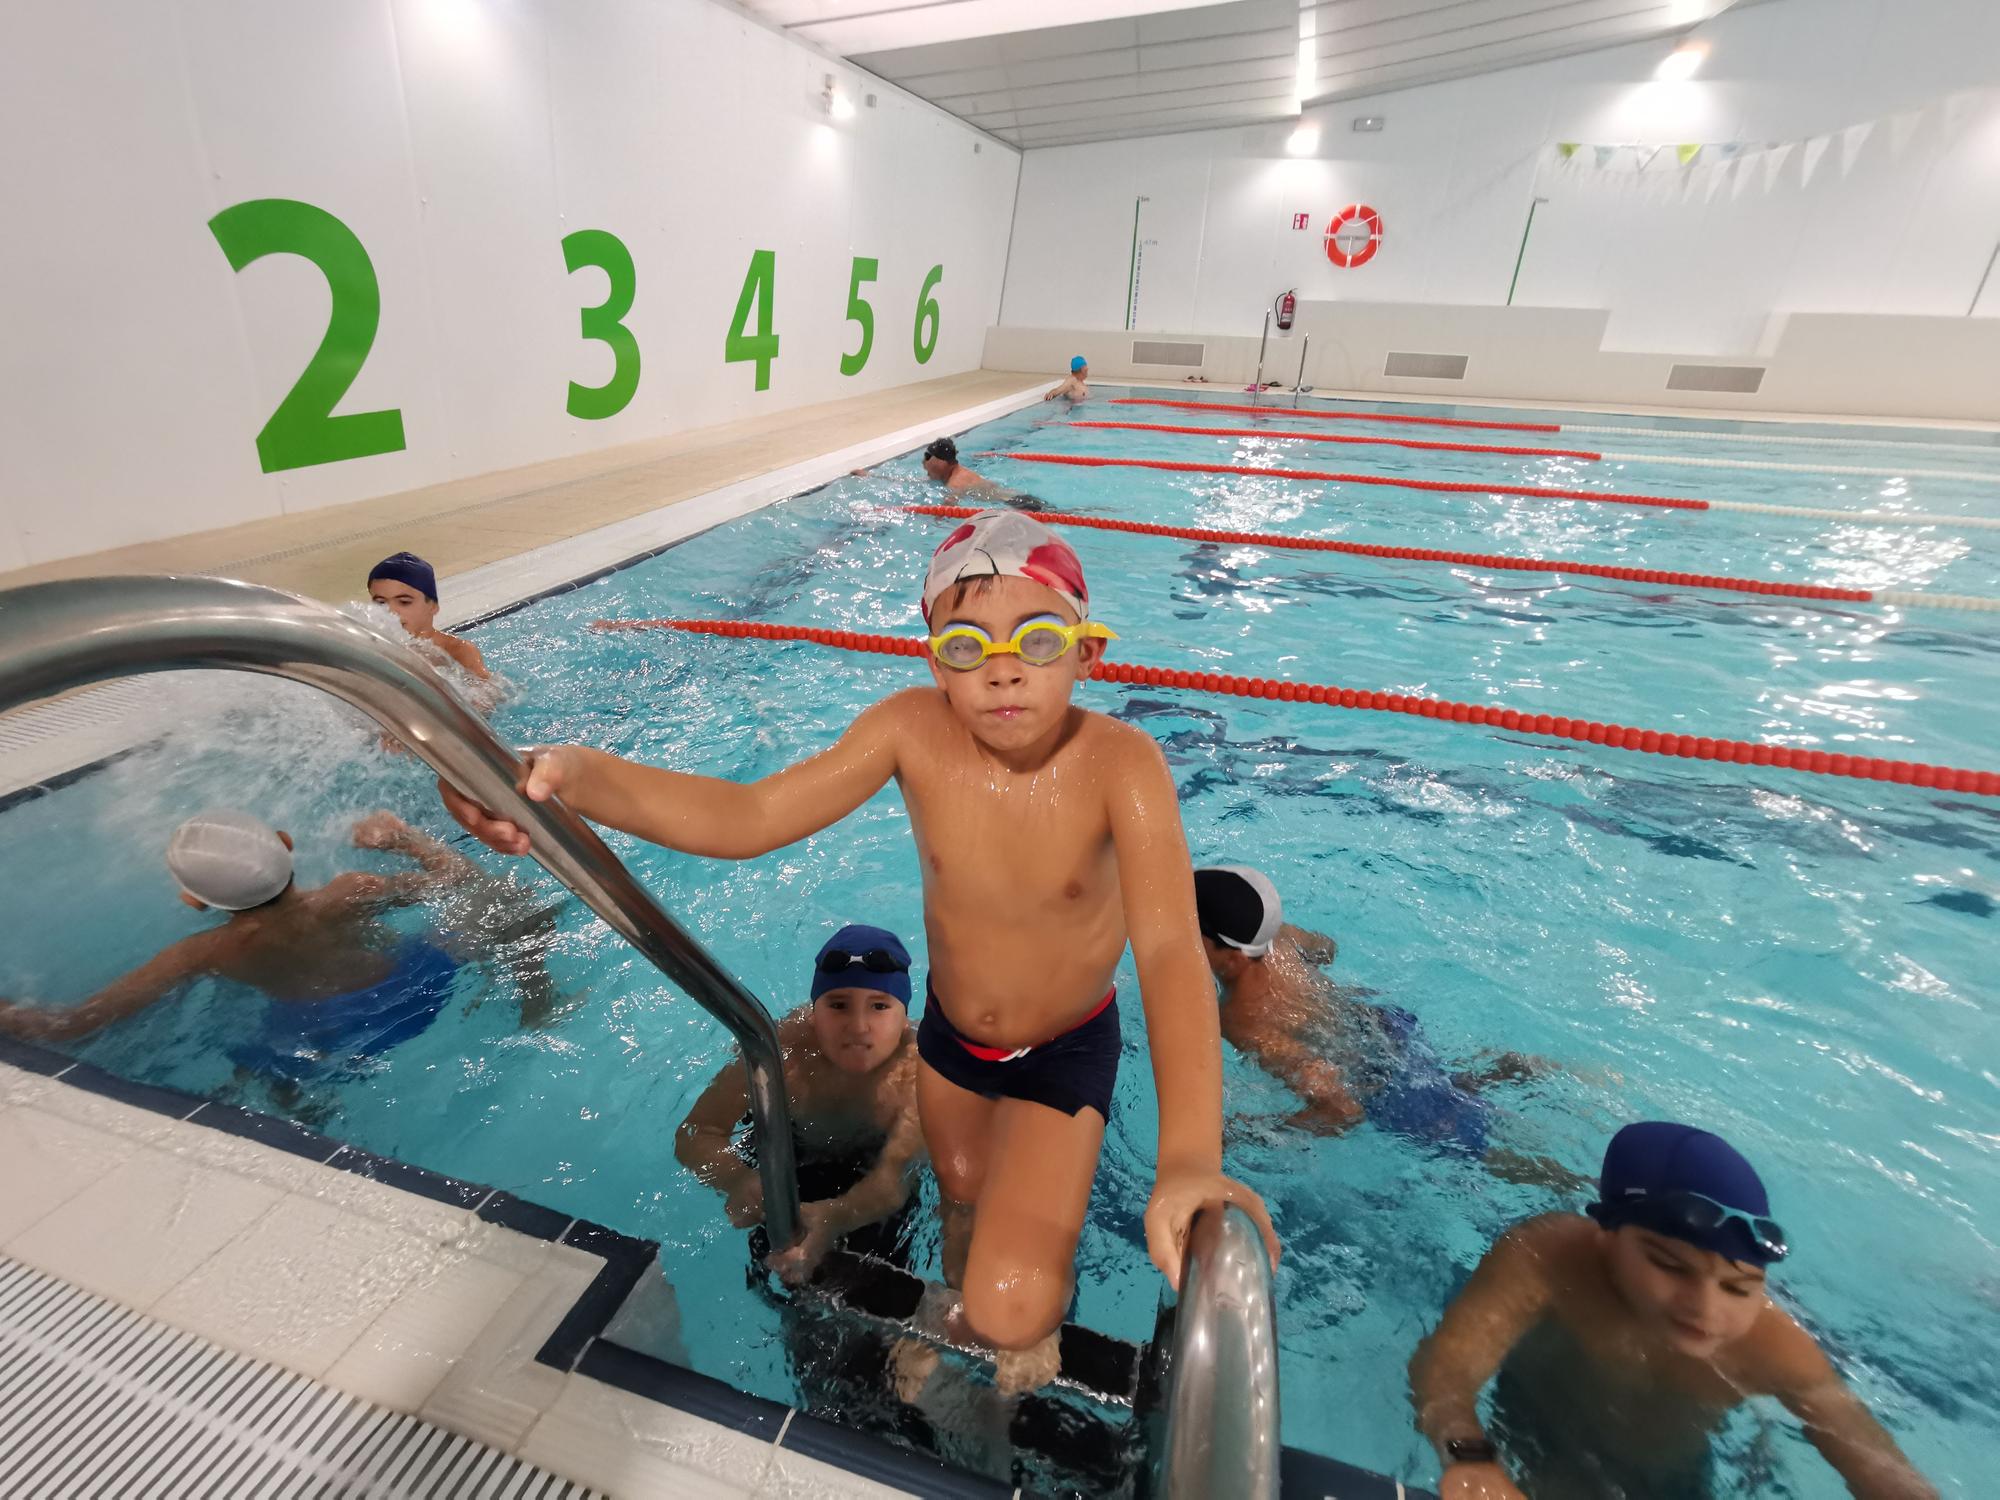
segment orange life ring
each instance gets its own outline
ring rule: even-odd
[[[1337,267],[1351,268],[1363,265],[1377,253],[1383,236],[1382,216],[1365,204],[1351,204],[1334,217],[1325,235],[1325,251],[1330,262]],[[1341,247],[1339,237],[1351,224],[1364,224],[1368,239],[1357,249],[1351,252]]]

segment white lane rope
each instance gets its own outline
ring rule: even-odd
[[[1982,517],[1815,508],[1709,499],[1703,502],[1709,510],[1810,518],[1871,525],[1936,526],[2000,529],[2000,517]]]
[[[1672,428],[1650,428],[1601,425],[1575,425],[1564,423],[1559,429],[1562,434],[1588,434],[1600,436],[1627,436],[1660,439],[1794,445],[1817,447],[1842,446],[1876,447],[1958,453],[1984,457],[1998,452],[1993,444],[1855,437],[1812,437],[1749,432],[1731,433]]]
[[[1902,607],[1928,607],[1990,612],[2000,612],[2000,599],[1965,595],[1885,590],[1871,590],[1873,603]]]
[[[1788,463],[1772,460],[1733,459],[1686,455],[1599,452],[1600,461],[1805,473],[1840,476],[1958,480],[2000,485],[2000,473],[1971,471]]]

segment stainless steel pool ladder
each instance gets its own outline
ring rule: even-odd
[[[734,1035],[747,1067],[767,1230],[774,1247],[790,1246],[798,1237],[798,1186],[777,1030],[765,1008],[654,902],[593,831],[560,802],[533,803],[515,789],[522,764],[414,653],[328,606],[263,586],[206,577],[153,576],[80,579],[0,591],[0,712],[93,682],[166,670],[216,668],[279,676],[320,688],[367,714],[446,780],[530,833],[532,856]]]
[[[1270,1266],[1261,1232],[1242,1208],[1209,1206],[1197,1214],[1190,1232],[1182,1287],[1170,1330],[1154,1342],[1152,1381],[1158,1403],[1151,1433],[1147,1500],[1278,1500],[1282,1449],[1275,1318]]]

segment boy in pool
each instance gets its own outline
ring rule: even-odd
[[[1338,1134],[1365,1119],[1419,1141],[1493,1160],[1503,1176],[1549,1180],[1554,1163],[1534,1163],[1488,1147],[1491,1107],[1477,1093],[1484,1084],[1528,1078],[1549,1066],[1514,1053],[1501,1054],[1478,1073],[1447,1074],[1410,1011],[1362,1003],[1367,992],[1334,985],[1316,966],[1331,963],[1338,949],[1332,939],[1285,924],[1279,894],[1265,875],[1246,866],[1215,866],[1194,872],[1196,900],[1205,953],[1219,989],[1222,1036],[1290,1088],[1305,1104],[1287,1122],[1318,1134]]]
[[[1765,1187],[1747,1161],[1717,1136],[1681,1124],[1649,1122],[1625,1126],[1610,1142],[1590,1217],[1552,1213],[1517,1224],[1496,1242],[1410,1362],[1410,1380],[1418,1427],[1435,1445],[1444,1466],[1440,1500],[1524,1500],[1510,1466],[1537,1500],[1647,1500],[1709,1493],[1710,1436],[1729,1410],[1751,1396],[1773,1395],[1804,1422],[1805,1434],[1860,1500],[1936,1500],[1936,1492],[1841,1379],[1809,1333],[1767,1294],[1766,1270],[1789,1253],[1783,1231],[1771,1220]],[[1507,1440],[1506,1466],[1479,1422],[1478,1395],[1498,1371],[1494,1424]]]
[[[1218,1025],[1203,962],[1175,786],[1159,748],[1143,733],[1069,701],[1112,633],[1091,619],[1083,568],[1070,546],[1043,524],[1013,511],[986,511],[957,527],[933,553],[923,589],[933,684],[899,691],[863,711],[832,748],[751,785],[668,771],[573,747],[530,751],[523,792],[538,801],[559,795],[581,815],[687,853],[740,860],[785,847],[847,816],[894,778],[907,804],[923,880],[931,972],[918,1040],[920,1120],[945,1210],[945,1271],[964,1296],[953,1323],[1000,1353],[997,1372],[1005,1387],[1023,1391],[1052,1378],[1060,1360],[1055,1338],[1072,1293],[1075,1254],[1109,1114],[1121,1039],[1111,977],[1129,941],[1135,956],[1159,1096],[1159,1162],[1144,1225],[1153,1262],[1177,1286],[1186,1236],[1197,1209],[1220,1200],[1241,1203],[1277,1247],[1261,1199],[1221,1173],[1221,1061]],[[501,852],[526,853],[527,835],[446,787],[446,803],[468,829]]]
[[[234,1042],[230,1054],[243,1066],[295,1082],[363,1056],[375,1055],[422,1032],[441,1009],[461,961],[437,941],[400,934],[379,920],[385,909],[417,902],[452,886],[494,883],[470,861],[384,811],[359,820],[352,835],[356,847],[406,855],[418,868],[395,876],[350,871],[311,891],[294,881],[292,837],[240,811],[213,811],[189,819],[174,832],[165,857],[186,905],[229,913],[224,923],[176,942],[81,1004],[60,1009],[0,1002],[0,1029],[31,1040],[75,1039],[136,1014],[194,980],[213,975],[262,991],[271,1003],[259,1032]]]
[[[924,1148],[916,1104],[916,1040],[908,1019],[910,955],[894,933],[854,923],[833,934],[816,955],[808,1003],[779,1022],[786,1090],[791,1103],[805,1235],[799,1244],[771,1256],[771,1267],[790,1285],[809,1279],[833,1244],[856,1231],[897,1218],[911,1196],[913,1173]],[[762,1221],[762,1179],[731,1142],[735,1129],[749,1111],[747,1073],[740,1060],[723,1069],[698,1099],[676,1134],[675,1153],[682,1165],[725,1196],[725,1214],[739,1229]],[[872,1240],[893,1243],[893,1230]]]
[[[1089,372],[1088,364],[1084,357],[1080,355],[1072,357],[1069,375],[1047,392],[1042,399],[1046,401],[1062,398],[1078,401],[1088,398],[1089,393],[1087,383]]]
[[[1036,511],[1046,509],[1045,503],[1037,497],[1010,490],[980,475],[960,462],[955,441],[949,437],[941,437],[928,445],[922,455],[922,467],[927,478],[943,485],[952,493],[980,501],[1005,504],[1019,510]],[[870,472],[867,468],[850,471],[856,477],[866,477]]]
[[[436,648],[475,679],[488,680],[492,677],[476,644],[438,629],[435,622],[439,611],[439,598],[434,568],[410,552],[399,552],[375,565],[367,581],[371,602],[388,608],[411,636]]]

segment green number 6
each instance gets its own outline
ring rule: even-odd
[[[915,358],[919,364],[926,364],[934,353],[939,333],[940,310],[931,293],[941,280],[944,269],[941,263],[930,270],[921,287],[913,340]],[[928,337],[925,329],[928,321]]]
[[[869,303],[859,295],[862,284],[878,280],[878,261],[873,258],[856,257],[853,261],[848,299],[847,320],[861,325],[861,341],[858,350],[851,355],[843,354],[838,362],[842,376],[855,376],[865,367],[872,348],[874,333],[874,313]]]
[[[629,250],[613,233],[598,229],[580,229],[565,236],[561,242],[567,270],[572,274],[586,266],[603,269],[610,280],[605,302],[580,312],[582,337],[606,343],[614,354],[614,370],[606,384],[594,387],[571,381],[568,387],[567,412],[574,417],[593,420],[611,417],[626,408],[638,388],[641,369],[640,349],[635,337],[621,320],[629,313],[635,296],[636,272]]]
[[[304,371],[255,438],[262,471],[268,473],[402,450],[406,447],[401,411],[393,409],[333,416],[332,411],[356,378],[371,348],[381,318],[379,286],[367,252],[355,234],[330,212],[298,200],[262,199],[239,203],[215,215],[207,224],[235,272],[271,254],[295,254],[313,263],[325,277],[332,297],[329,321],[322,341]]]

